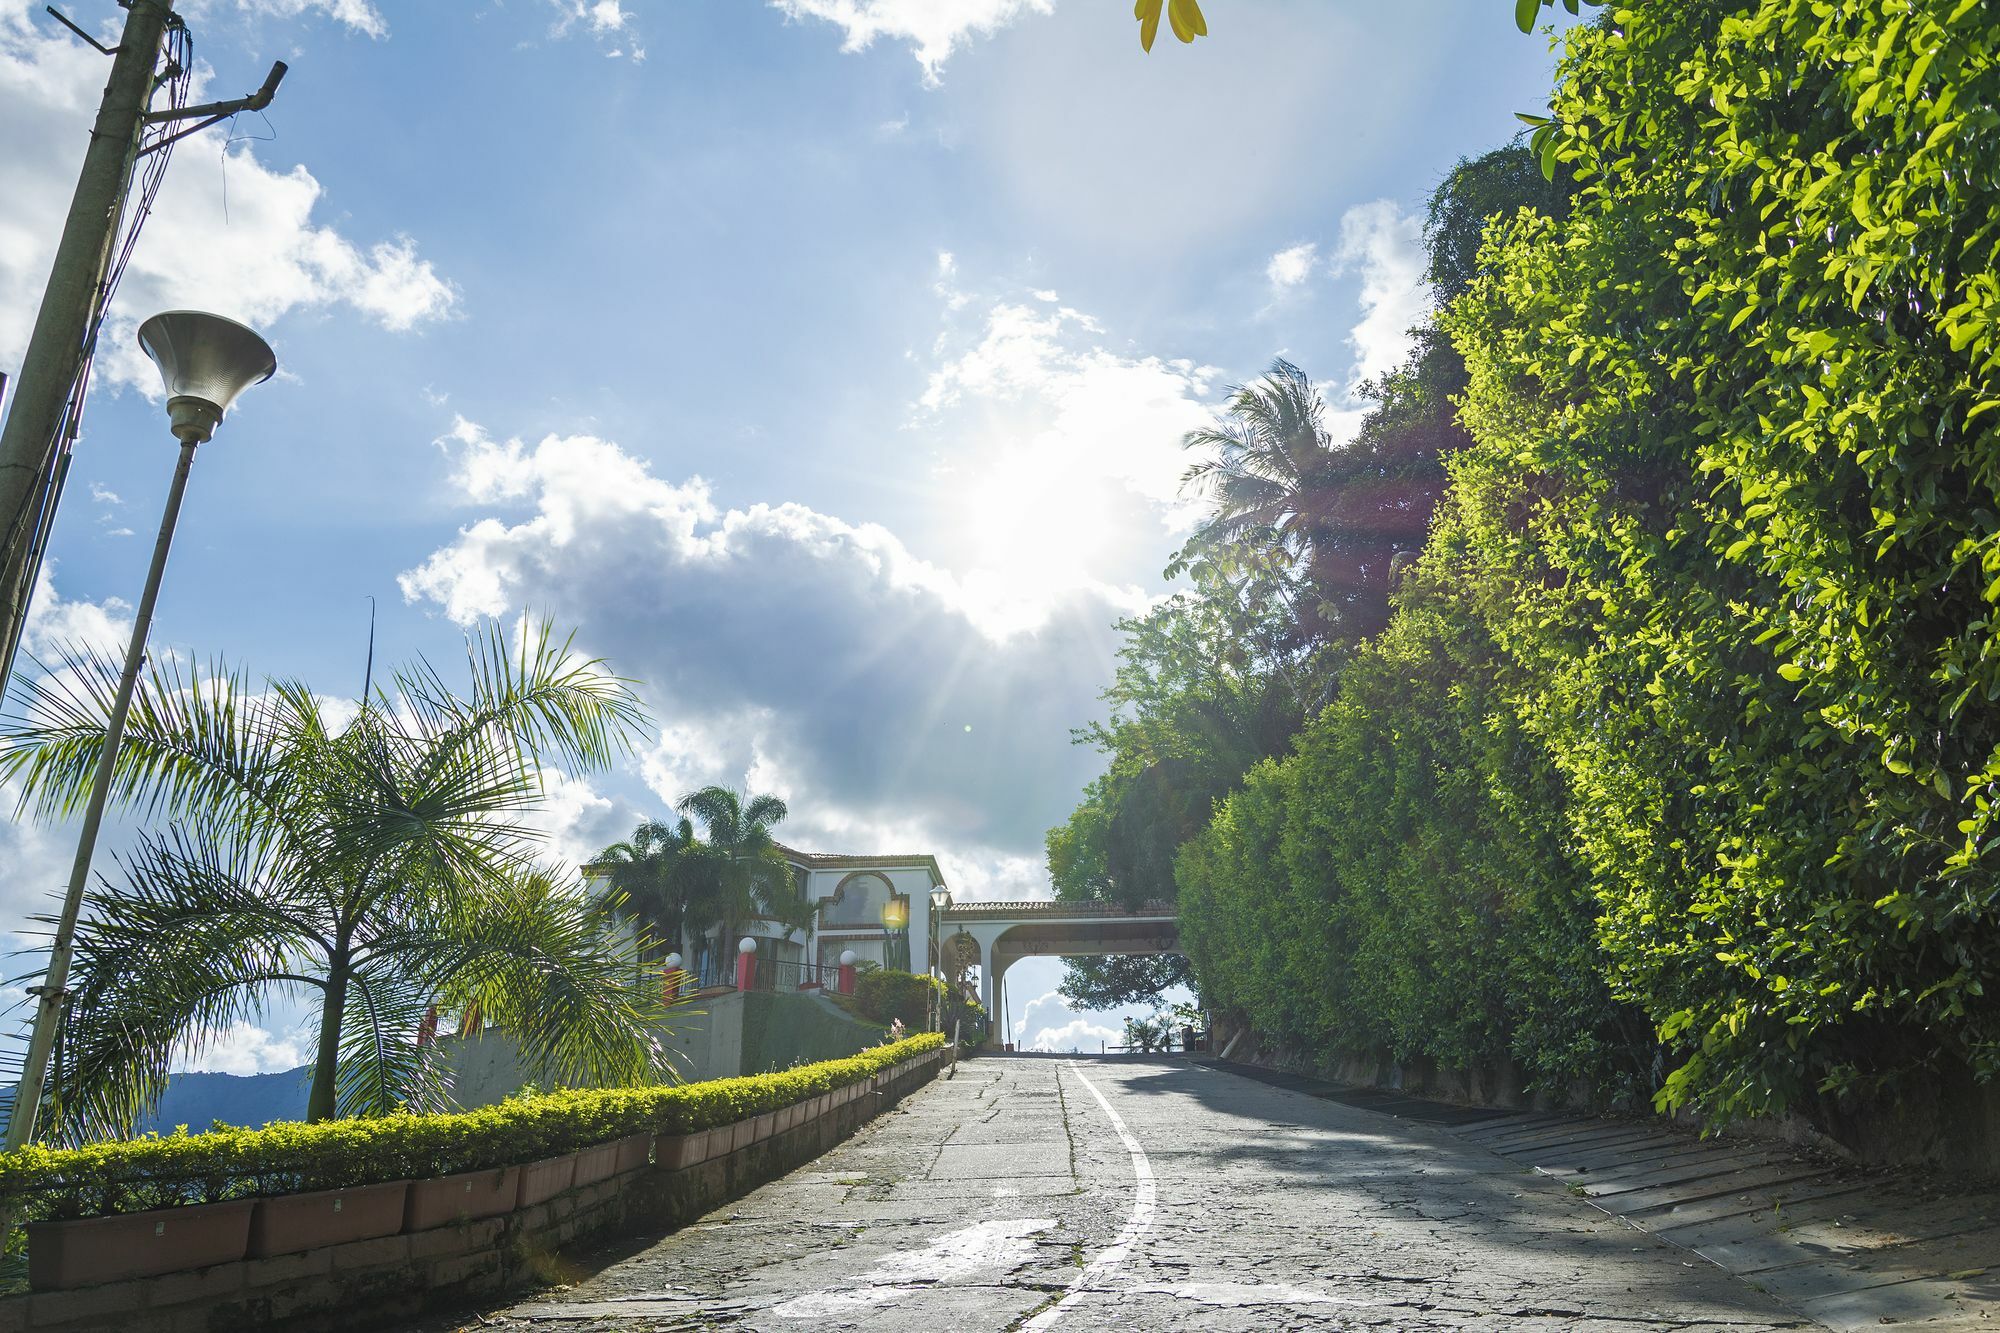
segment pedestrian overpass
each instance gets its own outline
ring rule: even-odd
[[[1110,903],[1070,903],[1049,901],[951,902],[939,919],[939,938],[944,945],[975,949],[981,976],[981,1002],[999,1033],[1005,1006],[1005,973],[1014,962],[1029,956],[1061,956],[1156,955],[1182,952],[1175,908],[1168,903],[1152,902],[1133,909]]]

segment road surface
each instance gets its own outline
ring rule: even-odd
[[[542,1333],[696,1329],[1030,1330],[1331,1328],[1549,1330],[1810,1328],[1807,1323],[1720,1270],[1600,1214],[1560,1185],[1433,1127],[1385,1117],[1181,1061],[985,1056],[915,1094],[822,1159],[657,1242],[594,1257],[573,1284],[486,1314],[466,1327]]]

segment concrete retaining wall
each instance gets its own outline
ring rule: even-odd
[[[561,1249],[615,1235],[667,1232],[827,1152],[877,1114],[935,1077],[952,1053],[945,1049],[920,1058],[915,1067],[809,1123],[719,1158],[677,1171],[650,1166],[570,1191],[509,1215],[294,1254],[75,1290],[36,1293],[0,1300],[0,1333],[200,1333],[279,1329],[297,1333],[389,1327],[433,1311],[466,1307],[556,1279],[561,1270]]]

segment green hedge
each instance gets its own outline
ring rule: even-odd
[[[1615,992],[1640,1006],[1671,1049],[1660,1104],[1716,1119],[1799,1110],[1828,1127],[1853,1112],[2000,1076],[2000,419],[2000,5],[1970,0],[1827,4],[1812,0],[1657,0],[1569,30],[1552,109],[1551,152],[1582,184],[1568,219],[1513,218],[1489,231],[1478,278],[1445,316],[1471,376],[1461,413],[1477,444],[1455,458],[1452,518],[1432,539],[1462,548],[1465,597],[1494,611],[1496,634],[1533,684],[1517,704],[1566,780],[1571,844],[1600,901],[1605,972]]]
[[[1558,774],[1504,700],[1518,683],[1479,622],[1455,602],[1451,573],[1432,564],[1405,577],[1397,618],[1348,662],[1337,698],[1302,732],[1292,754],[1254,767],[1201,834],[1183,846],[1177,868],[1182,936],[1208,1006],[1249,1022],[1262,1035],[1317,1054],[1495,1071],[1511,1060],[1531,1089],[1560,1095],[1581,1083],[1609,1102],[1646,1093],[1655,1045],[1639,1014],[1611,999],[1591,930],[1596,907],[1586,875],[1564,854],[1564,792]]]
[[[937,997],[946,991],[944,984],[935,977],[888,969],[876,969],[863,972],[857,979],[854,997],[855,1006],[867,1019],[884,1024],[899,1018],[910,1031],[928,1027],[931,1020],[931,1007]]]
[[[440,1115],[403,1115],[144,1138],[65,1150],[32,1146],[0,1157],[0,1197],[15,1206],[17,1220],[92,1216],[251,1196],[281,1194],[429,1177],[533,1161],[639,1133],[685,1133],[730,1123],[870,1078],[884,1068],[944,1045],[939,1034],[923,1034],[850,1057],[762,1075],[647,1088],[567,1091],[512,1099],[477,1111]]]

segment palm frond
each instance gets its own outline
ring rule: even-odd
[[[558,1081],[570,1084],[624,1085],[657,1082],[672,1076],[664,1041],[671,1012],[654,977],[639,970],[639,942],[607,939],[601,918],[579,890],[559,887],[546,875],[519,876],[506,890],[468,901],[459,913],[438,923],[439,940],[412,960],[453,1006],[477,1005],[489,1022],[503,1028],[518,1041],[524,1055]]]
[[[180,1053],[198,1055],[236,1023],[258,1020],[274,986],[317,986],[313,924],[307,907],[264,874],[253,844],[178,828],[162,836],[144,838],[125,864],[125,887],[92,891],[78,938],[71,994],[52,1086],[51,1126],[68,1143],[121,1134],[158,1102],[173,1058]]]
[[[387,1115],[400,1111],[432,1113],[450,1109],[449,1074],[439,1044],[419,1042],[420,1029],[436,994],[401,965],[409,960],[395,955],[374,957],[351,972],[343,1019],[335,1090],[340,1113],[349,1116]]]
[[[551,622],[544,620],[524,629],[516,645],[499,626],[483,626],[467,636],[466,651],[473,686],[463,698],[447,685],[427,661],[399,671],[393,677],[394,711],[406,712],[415,722],[435,760],[448,763],[460,747],[500,738],[520,748],[525,767],[536,773],[543,758],[551,758],[573,773],[602,769],[629,749],[630,736],[649,721],[628,680],[610,674],[601,659],[583,659],[572,653],[574,635],[557,642]]]
[[[223,813],[246,826],[285,823],[283,794],[291,735],[284,712],[251,695],[243,676],[219,665],[206,672],[167,653],[156,654],[138,680],[113,774],[111,800],[147,818]],[[42,674],[18,676],[14,694],[19,712],[0,733],[0,778],[20,783],[22,808],[45,820],[76,815],[88,800],[123,664],[101,649],[69,644],[57,650],[53,667],[37,662]]]

